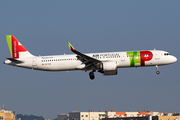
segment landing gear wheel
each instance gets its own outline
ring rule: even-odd
[[[160,72],[158,71],[156,71],[156,74],[160,74]]]
[[[158,70],[158,65],[156,65],[156,74],[160,74],[160,72]]]
[[[91,80],[93,80],[95,78],[94,73],[95,72],[90,72],[89,75]]]

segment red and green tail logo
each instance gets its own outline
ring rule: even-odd
[[[6,35],[6,39],[9,47],[10,53],[12,58],[15,59],[19,58],[19,53],[22,52],[26,52],[27,51],[16,38],[12,35]]]

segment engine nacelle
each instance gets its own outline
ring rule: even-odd
[[[103,62],[100,67],[101,69],[99,72],[103,73],[105,75],[117,75],[117,63],[113,61],[111,62]]]

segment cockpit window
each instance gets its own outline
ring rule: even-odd
[[[169,55],[169,53],[164,53],[165,56]]]

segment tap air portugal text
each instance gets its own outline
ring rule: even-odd
[[[11,56],[11,58],[6,58],[9,60],[4,61],[4,63],[10,65],[38,70],[49,71],[66,71],[75,70],[90,71],[89,75],[91,80],[95,78],[94,74],[95,70],[105,75],[117,75],[117,68],[133,67],[154,66],[156,67],[156,73],[159,74],[158,67],[160,65],[165,65],[173,63],[177,61],[177,58],[169,54],[168,52],[159,50],[152,50],[136,51],[120,52],[116,52],[98,53],[84,54],[74,49],[74,48],[68,41],[67,43],[71,51],[76,54],[67,55],[63,55],[43,56],[35,56],[28,52],[26,48],[12,35],[6,35],[6,39],[8,44]]]

